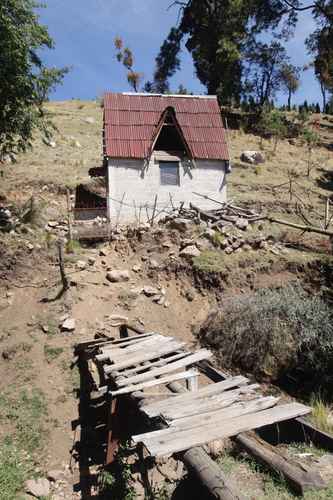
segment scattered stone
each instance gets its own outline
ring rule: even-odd
[[[89,124],[93,124],[95,123],[95,119],[92,117],[86,117],[84,120],[85,122]]]
[[[64,476],[64,472],[61,470],[52,470],[48,472],[47,475],[48,480],[52,482],[55,482],[63,478]]]
[[[130,278],[129,271],[127,270],[112,270],[107,273],[106,278],[111,282],[124,282],[129,280]]]
[[[48,325],[44,325],[46,324],[42,325],[41,326],[41,330],[45,333],[47,334],[49,331],[49,329]]]
[[[84,270],[86,268],[87,264],[85,261],[80,260],[76,262],[76,267],[80,269],[80,270]]]
[[[260,242],[259,247],[259,248],[267,250],[266,249],[268,248],[268,244],[267,241],[264,240]]]
[[[91,256],[91,257],[88,258],[88,261],[89,265],[93,266],[96,262],[96,258]]]
[[[157,300],[157,304],[162,306],[163,305],[164,305],[166,299],[165,296],[162,295],[158,301]]]
[[[76,324],[76,322],[74,318],[68,318],[62,323],[61,328],[62,331],[66,331],[70,332],[75,330]]]
[[[161,294],[157,294],[153,296],[152,297],[152,301],[158,303],[161,299],[163,296]]]
[[[167,240],[168,241],[163,241],[162,243],[162,247],[165,248],[170,248],[172,247],[172,243],[171,242]]]
[[[195,241],[192,239],[183,239],[180,244],[180,248],[182,249],[186,247],[195,245]]]
[[[227,254],[231,254],[233,252],[233,248],[231,246],[227,246],[224,250],[225,253]]]
[[[188,219],[176,218],[169,222],[169,226],[171,229],[175,229],[181,232],[186,232],[190,227],[191,222]]]
[[[210,240],[214,239],[215,235],[215,230],[214,230],[210,228],[206,228],[204,232],[204,236]]]
[[[99,254],[99,256],[103,256],[103,257],[107,256],[107,253],[105,249],[100,249]]]
[[[164,307],[167,308],[171,305],[170,304],[167,300],[164,304]]]
[[[244,249],[242,250],[248,251],[252,250],[252,249],[251,245],[250,245],[246,243],[247,244],[244,244],[242,248]]]
[[[296,146],[297,144],[297,142],[295,138],[292,138],[288,140],[288,143],[291,145]]]
[[[195,298],[195,294],[193,290],[192,289],[188,289],[185,293],[185,298],[190,302],[192,302]]]
[[[147,286],[143,287],[143,293],[148,297],[156,296],[156,295],[160,296],[160,292],[157,288],[150,286]]]
[[[150,259],[149,264],[149,268],[152,269],[157,269],[159,267],[159,263],[155,260],[154,259]]]
[[[248,220],[247,220],[243,218],[238,218],[235,223],[236,227],[242,230],[247,230],[249,224]]]
[[[44,144],[52,148],[56,148],[56,142],[48,139],[49,138],[43,138],[43,140]]]
[[[148,260],[150,258],[146,255],[142,255],[144,256],[141,256],[141,260],[144,262]]]
[[[81,148],[82,147],[79,141],[75,140],[73,143],[73,146],[77,148]]]
[[[239,240],[237,240],[233,242],[232,245],[232,249],[235,250],[239,249],[241,245]]]
[[[26,246],[29,251],[33,251],[34,249],[34,245],[30,243],[27,243]]]
[[[248,150],[249,151],[244,151],[241,155],[240,159],[245,162],[248,163],[253,164],[257,164],[264,163],[265,161],[265,159],[262,153],[256,151],[252,151]]]
[[[141,266],[137,264],[133,266],[132,269],[133,271],[137,273],[141,271]]]
[[[200,256],[201,252],[200,251],[196,246],[192,245],[185,247],[184,249],[180,251],[179,255],[185,258],[191,258]]]
[[[129,321],[129,318],[125,316],[119,315],[111,315],[107,317],[110,322],[111,326],[116,327]]]
[[[39,478],[37,479],[31,479],[26,481],[25,484],[25,491],[30,494],[37,498],[43,497],[41,498],[47,497],[50,493],[50,482],[45,478]]]

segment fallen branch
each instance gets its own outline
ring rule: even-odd
[[[331,237],[333,237],[333,231],[329,231],[312,226],[302,225],[289,222],[284,220],[272,218],[273,217],[267,217],[267,220],[272,223],[276,223],[297,229],[301,230],[304,232],[311,232],[324,235]]]

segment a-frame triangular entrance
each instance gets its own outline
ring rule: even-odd
[[[160,150],[174,153],[193,161],[192,151],[185,138],[181,128],[178,122],[174,108],[170,106],[165,109],[162,113],[153,135],[152,142],[149,151],[149,159],[155,150]]]

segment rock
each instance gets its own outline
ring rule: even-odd
[[[62,331],[66,331],[70,332],[75,330],[76,324],[76,322],[74,318],[68,318],[62,323],[61,328]]]
[[[227,246],[224,250],[225,253],[227,254],[231,254],[233,252],[233,248],[231,246]]]
[[[141,271],[141,266],[137,264],[133,266],[132,269],[133,271],[137,273]]]
[[[214,230],[210,228],[206,228],[204,232],[204,236],[210,240],[214,239],[215,235],[215,230]]]
[[[171,305],[170,304],[167,300],[165,303],[164,301],[164,307],[167,308]]]
[[[179,218],[175,218],[169,222],[169,226],[171,229],[175,229],[181,232],[186,232],[190,227],[191,222],[187,219]]]
[[[185,293],[185,296],[188,301],[191,302],[195,299],[195,293],[192,289],[188,289]]]
[[[107,256],[107,253],[105,249],[100,249],[99,253],[99,257],[100,256],[104,257]]]
[[[148,260],[150,258],[146,255],[142,255],[141,258],[142,261],[144,262]]]
[[[238,250],[236,249],[240,248],[241,245],[239,241],[237,240],[233,242],[232,247],[233,250]]]
[[[143,289],[143,293],[148,297],[150,297],[158,295],[160,296],[161,295],[159,290],[157,288],[150,286],[144,286]]]
[[[52,482],[55,482],[63,478],[64,476],[64,472],[61,470],[52,470],[48,472],[47,475],[48,480]]]
[[[167,240],[162,242],[162,246],[163,248],[167,248],[167,249],[172,247],[172,243],[169,241]]]
[[[159,293],[153,296],[152,297],[152,301],[156,303],[157,303],[163,298],[165,298]]]
[[[269,245],[268,245],[267,241],[264,241],[264,240],[260,242],[259,247],[259,248],[267,250],[265,249],[267,249]]]
[[[94,257],[89,257],[88,260],[89,265],[93,266],[96,262],[96,258]]]
[[[73,143],[73,147],[74,146],[77,148],[81,148],[82,147],[79,141],[75,140]]]
[[[25,491],[30,494],[36,497],[36,498],[47,497],[50,493],[50,484],[47,478],[39,478],[37,479],[31,479],[26,481],[25,484]]]
[[[45,333],[47,334],[49,331],[49,329],[48,325],[44,325],[46,324],[42,325],[41,326],[41,330]]]
[[[34,247],[34,245],[30,243],[27,243],[26,246],[29,251],[33,251]]]
[[[292,138],[288,140],[288,143],[291,145],[296,146],[297,144],[297,142],[295,138]]]
[[[149,268],[152,269],[157,269],[159,267],[159,263],[155,260],[154,259],[150,259],[149,264]]]
[[[195,241],[192,239],[183,239],[180,244],[180,248],[182,249],[186,247],[195,245]]]
[[[106,279],[110,281],[111,282],[124,282],[129,280],[130,278],[129,271],[127,270],[111,270],[113,271],[109,271],[106,275]]]
[[[248,228],[249,224],[248,220],[247,220],[243,218],[238,218],[235,223],[235,224],[238,229],[245,230]]]
[[[178,254],[182,257],[187,258],[191,258],[200,256],[201,252],[200,251],[196,246],[192,245],[186,247]]]
[[[249,251],[253,248],[248,244],[247,243],[245,244],[244,244],[242,248],[244,249],[242,250]]]
[[[56,142],[48,139],[49,138],[43,138],[43,140],[44,144],[52,148],[56,148]]]
[[[266,162],[264,156],[260,153],[256,151],[252,151],[248,150],[242,153],[240,159],[245,162],[247,163],[254,164],[258,164]]]
[[[86,268],[87,264],[85,261],[80,260],[76,262],[76,267],[82,270],[84,270]]]
[[[95,119],[92,117],[86,117],[84,120],[85,122],[89,124],[93,124],[95,123]]]
[[[107,317],[110,322],[111,326],[116,327],[122,324],[126,324],[129,320],[129,318],[125,316],[117,315],[111,315]]]

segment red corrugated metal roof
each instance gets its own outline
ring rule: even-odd
[[[229,160],[228,148],[220,110],[217,99],[212,97],[196,96],[181,97],[164,95],[142,94],[127,94],[107,93],[104,97],[104,112],[105,150],[106,156],[116,158],[137,158],[142,159],[148,156],[154,135],[162,114],[169,106],[174,108],[176,118],[194,159],[214,159]]]

